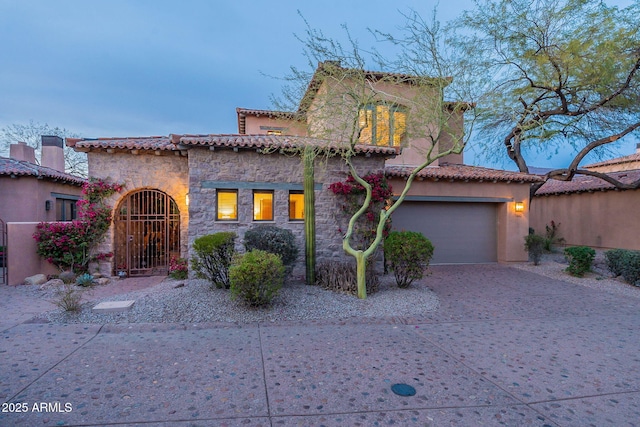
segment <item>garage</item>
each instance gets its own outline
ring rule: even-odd
[[[480,202],[469,202],[417,201],[405,200],[392,215],[393,230],[418,231],[430,239],[435,249],[431,264],[489,263],[497,262],[497,209],[498,203]]]

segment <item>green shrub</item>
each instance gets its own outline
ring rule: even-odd
[[[595,250],[585,246],[578,246],[574,247],[566,248],[564,252],[569,261],[569,267],[565,270],[574,276],[581,277],[587,272],[591,271],[592,264],[595,257]]]
[[[622,259],[622,269],[621,274],[625,281],[630,284],[636,286],[640,286],[640,251],[626,251],[626,252]]]
[[[620,276],[622,274],[624,263],[624,258],[630,251],[622,249],[613,249],[605,252],[604,254],[607,266],[610,272],[616,277]]]
[[[94,283],[94,279],[92,275],[88,273],[84,273],[76,278],[76,282],[79,286],[86,287],[91,287]]]
[[[434,248],[431,242],[419,232],[405,231],[400,232],[391,232],[385,241],[384,246],[385,257],[391,270],[393,271],[398,287],[403,288],[410,286],[413,281],[422,278],[427,267],[433,255]]]
[[[81,301],[85,289],[76,287],[68,282],[56,287],[52,301],[51,302],[60,308],[65,311],[74,312],[80,311],[82,306]]]
[[[552,251],[554,245],[561,244],[565,242],[564,238],[558,236],[558,230],[560,223],[556,223],[552,220],[549,225],[545,225],[545,238],[544,247],[545,251],[550,252]]]
[[[315,274],[315,284],[325,289],[357,296],[357,281],[356,266],[350,262],[325,261],[317,264]],[[379,275],[375,272],[370,263],[368,263],[366,271],[366,276],[367,294],[372,294],[378,291],[379,285]]]
[[[193,245],[194,253],[191,261],[193,270],[197,278],[208,280],[211,284],[217,288],[227,289],[230,287],[229,274],[229,268],[233,259],[236,234],[232,232],[220,232],[196,238]]]
[[[283,265],[290,266],[295,262],[299,251],[295,241],[295,235],[289,230],[269,225],[260,225],[246,231],[244,238],[244,246],[247,251],[260,250],[272,253],[280,256]]]
[[[528,234],[525,238],[525,249],[529,254],[530,259],[533,261],[534,265],[539,265],[546,243],[546,239],[542,236],[535,234]]]
[[[279,256],[275,254],[259,250],[253,250],[235,258],[229,271],[231,294],[233,298],[240,298],[247,304],[251,306],[261,306],[269,304],[277,294],[283,283],[284,279],[284,266]]]

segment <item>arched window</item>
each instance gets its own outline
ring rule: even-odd
[[[362,144],[367,144],[400,147],[404,141],[406,132],[406,108],[396,104],[386,103],[377,103],[375,104],[366,104],[360,107],[359,114],[359,121],[360,133],[358,142]]]

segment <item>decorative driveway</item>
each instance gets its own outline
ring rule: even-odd
[[[22,323],[4,328],[0,343],[0,425],[16,426],[105,425],[228,426],[359,426],[387,425],[414,426],[640,426],[640,299],[616,295],[500,265],[437,266],[426,280],[441,300],[439,310],[417,317],[406,317],[399,313],[393,318],[251,324],[195,324],[63,325]],[[397,383],[411,385],[417,393],[411,396],[396,395],[390,387]]]

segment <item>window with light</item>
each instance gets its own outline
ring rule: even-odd
[[[304,220],[304,196],[303,192],[297,191],[291,191],[289,194],[289,220],[291,221]]]
[[[404,142],[406,131],[406,108],[395,104],[380,103],[378,104],[367,104],[361,107],[359,111],[359,122],[360,130],[359,143],[366,144],[380,145],[398,147]]]
[[[217,205],[216,216],[217,220],[226,221],[234,221],[238,219],[237,211],[238,203],[238,195],[237,190],[217,190]]]
[[[273,221],[273,201],[274,193],[271,191],[254,191],[253,196],[253,217],[254,221]]]

